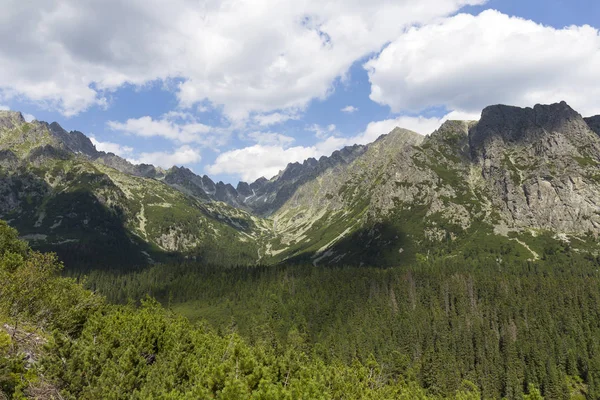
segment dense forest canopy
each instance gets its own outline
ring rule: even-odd
[[[30,250],[4,222],[0,226],[0,319],[0,387],[5,397],[78,398],[184,398],[329,399],[500,398],[597,399],[600,395],[600,259],[564,247],[549,246],[540,261],[504,262],[491,253],[481,259],[462,257],[433,257],[408,267],[386,269],[300,266],[248,267],[222,269],[196,264],[161,265],[128,273],[121,271],[92,273],[83,283],[95,292],[87,291],[75,279],[58,276],[62,266],[55,256]]]

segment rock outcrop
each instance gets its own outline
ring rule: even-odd
[[[488,107],[483,111],[481,120],[470,130],[469,137],[473,160],[481,169],[483,177],[491,188],[491,202],[500,211],[502,218],[511,229],[538,228],[558,231],[583,233],[600,229],[600,217],[597,213],[600,202],[600,188],[594,177],[600,161],[600,137],[592,131],[582,116],[563,102],[551,105],[537,105],[532,109],[501,106]]]
[[[600,134],[600,115],[596,116],[587,118],[584,119],[590,128],[592,130],[598,134],[599,136]]]

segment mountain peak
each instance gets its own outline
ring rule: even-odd
[[[77,154],[83,154],[93,158],[97,157],[99,153],[89,138],[81,132],[75,131],[67,132],[61,125],[56,122],[53,122],[47,126],[48,128],[55,138],[56,138],[70,151]]]
[[[496,105],[487,107],[483,110],[480,121],[470,130],[469,137],[472,149],[477,151],[493,140],[499,139],[506,143],[532,142],[547,136],[552,133],[559,132],[564,135],[573,135],[589,129],[582,116],[570,107],[565,101],[548,105],[537,105],[532,108],[524,108],[502,105]]]
[[[381,135],[376,141],[371,144],[367,145],[367,147],[383,143],[387,146],[394,146],[401,145],[399,146],[412,145],[418,145],[422,143],[425,137],[422,135],[413,131],[404,128],[396,127],[387,134]]]
[[[21,112],[16,111],[4,110],[0,110],[0,129],[12,129],[16,127],[26,123],[26,122]]]
[[[435,131],[430,135],[429,134],[430,138],[446,138],[450,136],[454,137],[455,135],[464,136],[468,136],[469,128],[475,123],[474,121],[452,120],[447,120]]]

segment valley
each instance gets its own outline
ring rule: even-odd
[[[327,157],[290,164],[278,175],[232,186],[177,166],[166,170],[150,165],[134,165],[114,154],[99,152],[82,132],[66,132],[56,123],[26,122],[19,112],[0,111],[0,220],[0,306],[0,390],[18,398],[247,398],[496,399],[596,399],[600,394],[600,275],[600,137],[595,118],[584,118],[564,102],[525,108],[498,105],[485,108],[480,121],[448,121],[427,137],[398,127],[367,145],[346,147]]]

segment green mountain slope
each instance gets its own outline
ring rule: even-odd
[[[5,218],[38,248],[58,251],[68,264],[147,264],[169,257],[195,257],[214,264],[271,264],[286,261],[318,264],[401,265],[436,254],[466,253],[487,248],[494,254],[503,247],[512,249],[513,256],[522,260],[538,258],[546,244],[568,243],[581,251],[597,253],[600,228],[600,137],[597,133],[597,117],[585,119],[564,103],[527,108],[492,106],[485,109],[479,122],[449,121],[426,138],[400,127],[367,146],[347,147],[329,157],[292,164],[274,178],[234,187],[202,177],[183,167],[164,171],[149,165],[133,165],[115,155],[97,151],[82,132],[66,132],[57,123],[25,122],[19,113],[0,112],[0,217]]]
[[[0,145],[0,215],[20,230],[21,234],[38,248],[55,250],[69,263],[91,265],[102,264],[123,265],[152,263],[170,255],[184,255],[222,264],[255,262],[258,256],[257,246],[265,232],[269,231],[268,223],[222,203],[207,203],[178,191],[159,180],[122,172],[84,154],[74,152],[63,139],[55,134],[49,125],[39,122],[26,123],[18,113],[1,112]]]

